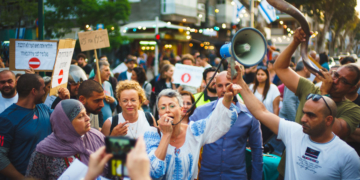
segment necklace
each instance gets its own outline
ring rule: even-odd
[[[128,132],[130,132],[132,137],[135,139],[136,139],[137,132],[138,128],[138,121],[140,120],[137,120],[136,123],[136,130],[134,135],[133,132],[134,128],[135,127],[131,126],[131,131],[129,128],[130,131]],[[134,124],[134,123],[133,122],[133,124]]]

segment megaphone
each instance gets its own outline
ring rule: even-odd
[[[236,32],[232,39],[230,43],[224,44],[220,49],[220,54],[223,58],[227,58],[231,57],[238,62],[243,65],[248,67],[253,66],[257,64],[262,61],[265,55],[266,55],[267,45],[266,41],[263,35],[257,30],[253,28],[243,28]]]

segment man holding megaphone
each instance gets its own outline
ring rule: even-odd
[[[360,162],[357,153],[348,145],[332,132],[333,127],[336,120],[335,116],[337,113],[336,103],[331,98],[317,94],[308,94],[305,98],[305,102],[301,108],[304,115],[301,118],[301,125],[297,123],[283,119],[272,113],[267,110],[261,101],[258,100],[242,78],[241,73],[240,66],[236,64],[235,68],[238,75],[233,78],[232,82],[240,85],[242,88],[240,92],[247,108],[253,116],[277,135],[277,138],[282,140],[288,149],[286,156],[286,166],[285,179],[297,180],[312,179],[357,179],[360,175]],[[231,75],[228,70],[227,78],[231,79]]]

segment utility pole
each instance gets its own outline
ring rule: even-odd
[[[156,42],[155,49],[155,56],[154,61],[155,59],[154,68],[154,75],[156,76],[158,75],[158,71],[159,59],[158,60],[159,56],[159,48],[157,43]],[[159,19],[159,18],[157,15],[155,18],[155,26],[156,24],[155,31],[155,35],[159,33],[158,23]]]
[[[253,28],[254,26],[254,0],[250,0],[250,26],[248,26]]]
[[[45,39],[44,38],[44,5],[43,1],[45,0],[38,0],[38,31],[39,35],[38,39],[41,40]]]

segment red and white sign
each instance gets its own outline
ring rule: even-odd
[[[64,84],[68,82],[69,69],[70,69],[71,62],[74,50],[74,48],[67,48],[63,49],[59,49],[56,62],[54,66],[53,75],[52,77],[51,88],[54,88],[60,85]]]
[[[60,85],[62,81],[63,77],[63,71],[61,68],[58,78],[58,84]]]
[[[36,70],[53,70],[54,65],[56,57],[57,49],[57,42],[35,41],[21,41],[16,40],[15,43],[15,69],[19,69],[20,70],[24,69],[28,69],[31,67]]]
[[[180,64],[176,64],[173,76],[174,81],[173,83],[184,85],[186,85],[198,88],[201,84],[202,80],[202,74],[204,70],[204,68],[200,67],[186,65]]]
[[[30,68],[36,69],[40,67],[41,63],[39,59],[35,57],[34,57],[30,59],[28,63]]]

